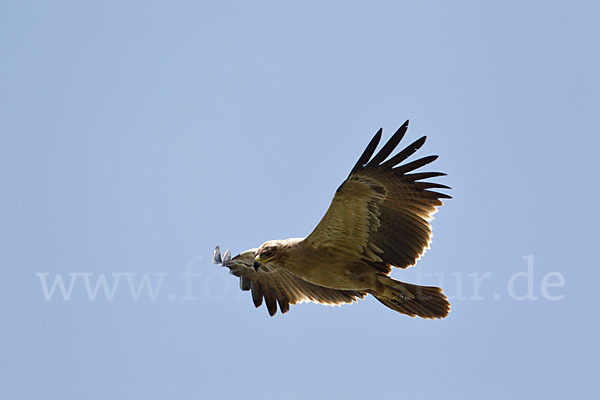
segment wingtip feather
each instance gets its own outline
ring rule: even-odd
[[[368,164],[370,166],[378,165],[386,159],[395,149],[401,141],[406,133],[408,128],[408,121],[406,121],[392,136],[386,143],[382,148]]]
[[[368,163],[372,156],[380,141],[382,136],[382,132],[383,128],[380,128],[371,140],[359,158],[355,165],[352,169],[349,175],[350,175],[364,165]]]

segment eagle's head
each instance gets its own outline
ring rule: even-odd
[[[254,261],[253,266],[256,271],[262,266],[267,263],[275,261],[276,263],[285,251],[284,247],[280,240],[274,240],[263,243],[258,249]]]
[[[302,240],[302,238],[293,238],[289,239],[268,241],[264,243],[258,248],[253,265],[256,271],[261,267],[265,266],[270,269],[268,264],[275,265],[284,265],[289,256],[289,252],[295,248]]]

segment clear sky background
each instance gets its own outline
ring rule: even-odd
[[[357,398],[446,398],[450,399],[577,398],[596,390],[599,369],[598,273],[598,112],[600,108],[599,9],[595,2],[305,2],[5,1],[0,4],[0,210],[2,342],[0,398],[80,399]],[[294,306],[287,315],[270,318],[265,308],[255,309],[247,292],[238,291],[237,279],[209,261],[215,244],[238,253],[270,239],[305,236],[324,214],[333,194],[379,126],[387,139],[406,118],[412,120],[406,143],[427,133],[428,141],[420,155],[440,154],[432,169],[449,173],[438,181],[453,186],[452,196],[435,217],[433,247],[414,269],[393,272],[398,279],[443,287],[454,303],[451,315],[441,322],[414,319],[394,313],[371,298],[351,306],[331,307],[309,304]],[[112,301],[100,289],[93,301],[87,297],[84,276],[94,285],[103,273],[110,286],[121,273]],[[74,286],[66,301],[58,288],[47,301],[42,287],[59,276]],[[128,280],[137,288],[145,274],[157,290],[154,301],[144,288],[135,301]],[[194,275],[187,286],[183,275],[188,267]],[[519,300],[531,289],[536,300]]]

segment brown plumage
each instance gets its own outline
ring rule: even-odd
[[[434,161],[438,156],[429,156],[401,164],[425,144],[425,137],[420,138],[395,155],[391,155],[406,133],[408,126],[407,120],[374,157],[383,130],[378,131],[356,163],[345,182],[338,188],[330,206],[325,215],[311,234],[305,238],[267,241],[257,249],[251,249],[232,258],[227,257],[221,262],[240,278],[240,289],[251,291],[255,306],[259,307],[264,300],[270,315],[275,315],[278,305],[282,313],[288,312],[290,305],[305,301],[333,304],[350,303],[369,294],[391,309],[413,317],[442,318],[448,315],[450,306],[441,289],[404,283],[388,277],[392,267],[405,268],[414,265],[429,247],[433,235],[429,221],[447,195],[430,189],[451,189],[447,186],[423,180],[446,175],[439,172],[414,172],[418,169]],[[221,263],[218,247],[215,253],[215,262]]]

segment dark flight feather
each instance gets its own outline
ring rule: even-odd
[[[400,152],[394,156],[384,163],[382,165],[383,167],[388,168],[394,167],[405,160],[413,154],[423,146],[426,141],[426,136],[423,136],[412,143],[405,148]]]
[[[400,142],[404,136],[407,131],[409,122],[408,119],[395,133],[375,156],[372,160],[368,162],[367,166],[377,166],[387,158],[394,150]]]
[[[422,167],[436,160],[440,156],[434,155],[430,155],[432,156],[427,156],[408,163],[395,168],[393,170],[398,173],[404,174],[406,173]]]
[[[350,176],[354,172],[362,167],[367,164],[377,147],[381,139],[382,135],[382,128],[380,128],[375,135],[371,140],[364,151],[361,155],[353,168],[350,173]]]

